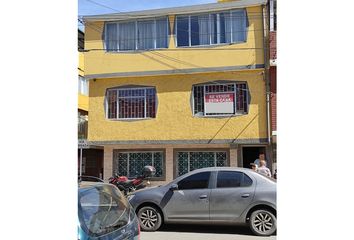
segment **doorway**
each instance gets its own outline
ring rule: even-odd
[[[267,162],[266,147],[260,147],[242,147],[242,161],[243,165],[241,165],[245,168],[251,168],[250,163],[253,163],[255,160],[260,158],[260,154],[264,154],[264,158]]]

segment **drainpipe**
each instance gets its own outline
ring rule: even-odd
[[[270,116],[270,90],[269,69],[269,31],[267,22],[268,18],[267,15],[268,17],[267,5],[262,5],[262,15],[263,19],[262,24],[263,30],[263,41],[264,57],[264,61],[265,67],[264,76],[266,88],[266,105],[267,119],[266,117],[267,123],[267,131],[268,145],[271,145],[271,130],[270,121],[271,123]]]

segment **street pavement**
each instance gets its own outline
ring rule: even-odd
[[[141,232],[141,240],[205,240],[275,240],[276,236],[275,235],[268,237],[261,237],[255,236],[247,226],[230,226],[190,225],[165,225],[159,230],[155,232]]]

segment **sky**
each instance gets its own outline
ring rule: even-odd
[[[113,13],[120,12],[125,12],[142,10],[164,8],[182,6],[194,5],[201,4],[214,3],[218,0],[78,0],[78,16],[92,15]],[[78,28],[82,30],[84,28],[82,24],[78,22]]]
[[[91,15],[111,13],[119,11],[122,12],[142,10],[172,7],[202,4],[213,3],[217,2],[217,0],[78,0],[78,16],[87,15]],[[103,4],[105,6],[99,6]]]

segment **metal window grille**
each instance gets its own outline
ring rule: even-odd
[[[134,88],[130,89],[113,89],[108,91],[107,98],[107,113],[108,119],[136,119],[151,118],[155,118],[156,114],[156,92],[155,88]]]
[[[237,98],[236,105],[236,113],[241,114],[246,114],[248,111],[248,89],[246,84],[244,83],[240,84],[237,84],[236,87],[236,94]]]
[[[164,172],[163,171],[163,163],[164,159],[163,152],[159,151],[150,151],[124,152],[114,151],[113,170],[113,174],[116,175],[116,174],[130,177],[134,177],[138,176],[142,174],[143,167],[148,165],[150,166],[154,166],[156,170],[156,173],[154,177],[163,177]]]
[[[229,84],[217,84],[199,85],[193,86],[193,107],[194,115],[199,116],[212,116],[229,115],[231,114],[226,114],[221,112],[219,113],[205,113],[205,93],[230,93],[234,94],[234,98],[235,100],[234,104],[235,112],[231,115],[238,114],[248,114],[248,100],[249,96],[247,84],[245,83],[231,83]]]
[[[189,172],[193,170],[208,167],[216,167],[227,166],[227,156],[226,151],[191,151],[187,152],[178,152],[177,155],[177,175],[179,176]]]

